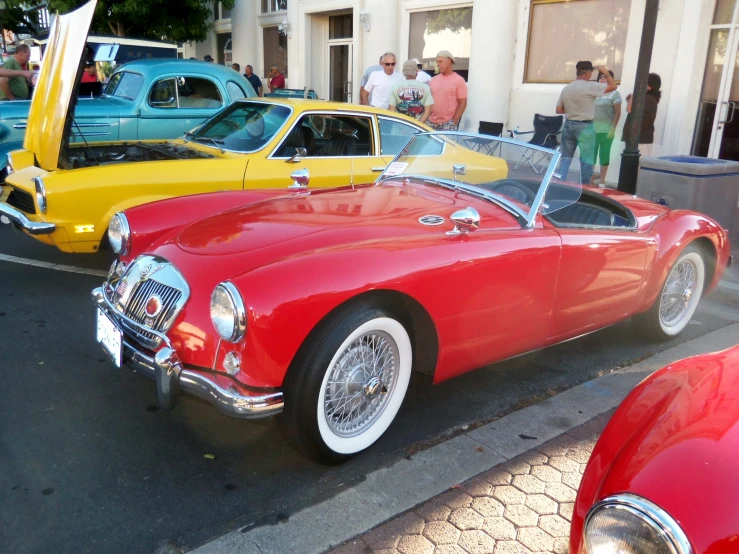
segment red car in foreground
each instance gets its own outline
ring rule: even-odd
[[[647,378],[630,393],[611,418],[594,449],[580,485],[572,520],[570,550],[574,554],[736,554],[739,550],[739,520],[736,500],[739,495],[739,472],[736,465],[739,452],[739,345],[721,352],[691,357],[666,367]]]
[[[309,190],[307,170],[295,171],[295,183],[283,191],[224,192],[167,200],[131,209],[114,217],[109,230],[110,245],[120,258],[112,265],[107,282],[92,293],[98,309],[98,340],[117,366],[125,363],[156,379],[159,402],[165,408],[173,407],[181,390],[196,394],[229,415],[244,418],[281,414],[281,425],[288,440],[306,454],[325,461],[338,461],[368,448],[388,429],[402,404],[412,369],[430,374],[436,383],[482,366],[591,332],[635,315],[642,330],[659,340],[675,336],[688,324],[701,296],[718,282],[730,258],[727,233],[708,217],[688,211],[677,211],[628,195],[551,181],[560,154],[507,139],[452,133],[415,134],[374,184],[330,190]]]

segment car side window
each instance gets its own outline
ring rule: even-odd
[[[246,97],[245,93],[239,85],[232,81],[228,81],[226,85],[227,91],[229,95],[232,102]]]
[[[397,120],[379,117],[379,122],[381,149],[381,155],[387,155],[396,156],[415,133],[421,132],[421,130],[411,125]]]
[[[152,107],[159,108],[177,108],[177,99],[175,79],[164,79],[155,83],[151,90],[149,97],[149,103]]]
[[[149,103],[153,108],[199,108],[216,109],[221,107],[223,103],[220,91],[212,81],[201,78],[180,76],[180,77],[163,79],[155,83],[151,90],[149,97]]]
[[[298,147],[306,148],[306,157],[348,157],[373,156],[372,121],[370,117],[327,114],[309,114],[303,116],[293,128],[276,153],[274,157],[291,157],[295,155]]]

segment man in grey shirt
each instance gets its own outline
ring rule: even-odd
[[[384,69],[382,62],[382,55],[379,60],[379,64],[370,66],[366,69],[364,73],[360,84],[363,89],[366,86],[368,81],[371,74],[377,71],[383,71]],[[372,94],[370,91],[367,105],[371,105],[372,99]],[[361,99],[361,93],[360,96],[360,103],[363,103]]]
[[[562,158],[559,172],[563,179],[567,179],[569,168],[577,148],[580,148],[580,181],[584,184],[590,184],[595,158],[595,132],[593,124],[596,98],[615,90],[617,86],[614,79],[605,66],[594,67],[590,61],[581,61],[576,64],[577,79],[564,87],[557,103],[556,112],[560,114],[566,114],[566,121],[563,129],[561,152]],[[592,72],[596,69],[606,77],[606,83],[600,83],[591,81]]]

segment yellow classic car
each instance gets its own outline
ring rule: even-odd
[[[8,176],[0,194],[0,219],[65,252],[94,253],[104,244],[108,224],[115,213],[137,205],[171,197],[225,190],[280,188],[295,186],[330,187],[372,182],[415,133],[430,131],[428,127],[400,114],[364,106],[308,100],[269,99],[236,101],[180,139],[161,141],[70,143],[77,86],[81,76],[80,59],[96,3],[92,1],[75,11],[56,18],[30,110],[24,148],[8,154]]]

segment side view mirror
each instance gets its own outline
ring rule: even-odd
[[[468,233],[474,231],[479,228],[480,222],[480,216],[478,211],[470,206],[466,208],[455,212],[450,216],[450,220],[455,224],[455,229],[446,233],[449,236],[454,236]]]
[[[296,163],[300,162],[303,158],[307,156],[307,149],[303,147],[297,147],[296,152],[294,156],[286,160],[286,163]]]
[[[304,168],[293,172],[290,176],[294,183],[287,187],[290,189],[305,189],[308,187],[310,179],[309,171]]]

